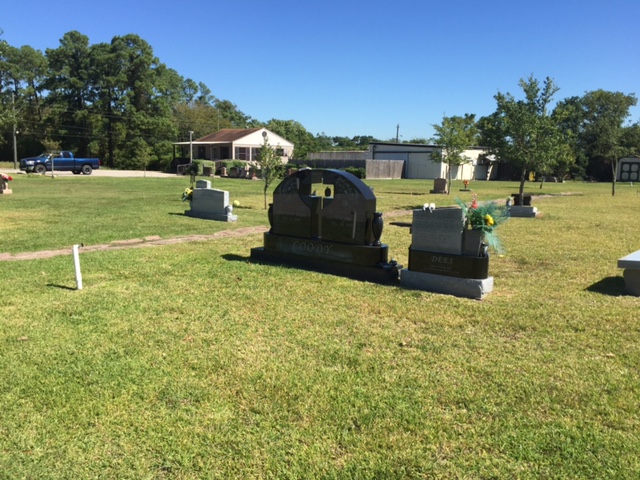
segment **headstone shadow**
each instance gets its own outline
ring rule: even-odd
[[[597,282],[586,288],[587,291],[612,296],[621,296],[626,295],[625,288],[625,282],[623,277],[617,276],[613,276],[611,277],[607,277]]]

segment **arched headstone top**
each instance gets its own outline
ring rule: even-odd
[[[335,185],[334,192],[338,194],[351,195],[361,195],[364,200],[375,200],[375,196],[371,188],[354,175],[344,171],[329,169],[301,169],[284,179],[276,188],[274,192],[274,197],[277,195],[298,193],[301,197],[305,196],[309,196],[313,194],[311,187],[314,184]]]
[[[338,170],[326,169],[301,169],[283,180],[276,188],[273,195],[272,226],[272,233],[307,238],[320,238],[324,240],[358,244],[371,244],[374,240],[371,227],[376,207],[376,198],[372,190],[362,181],[350,173]]]

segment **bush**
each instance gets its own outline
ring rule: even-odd
[[[365,179],[366,177],[366,169],[361,167],[346,167],[348,168],[340,169],[355,176],[360,179]]]
[[[247,162],[243,161],[233,160],[229,160],[227,161],[223,161],[221,164],[222,166],[227,168],[228,169],[235,167],[238,168],[246,168],[247,164]]]

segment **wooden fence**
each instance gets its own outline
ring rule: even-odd
[[[367,179],[398,179],[402,178],[404,164],[404,160],[382,160],[360,159],[309,159],[305,160],[290,160],[288,164],[294,164],[297,166],[305,165],[312,168],[345,169],[350,167],[361,168],[365,169]]]

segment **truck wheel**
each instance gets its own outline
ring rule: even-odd
[[[92,171],[92,167],[90,165],[86,164],[82,166],[81,170],[83,175],[91,175]]]
[[[39,164],[34,167],[34,172],[38,174],[43,174],[46,172],[46,168],[45,165],[41,164]]]

